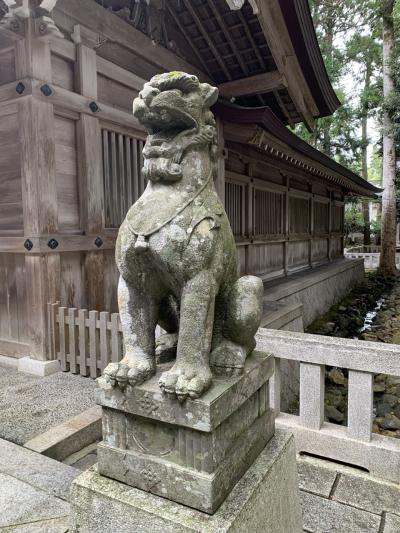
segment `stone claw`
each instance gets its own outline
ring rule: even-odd
[[[126,364],[120,363],[119,366],[116,376],[116,380],[121,390],[125,389],[128,383],[128,376],[129,368]]]
[[[183,403],[187,398],[196,399],[200,397],[209,387],[211,383],[211,373],[208,367],[193,368],[192,366],[183,367],[176,363],[169,371],[163,373],[159,381],[159,385],[163,393],[164,393],[177,398],[180,403]]]
[[[155,371],[155,365],[147,361],[124,359],[119,363],[110,363],[104,371],[104,376],[108,383],[113,387],[118,386],[122,391],[129,385],[133,386],[141,384],[152,376]]]

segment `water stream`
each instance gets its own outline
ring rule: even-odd
[[[363,327],[358,331],[358,335],[353,338],[358,339],[362,333],[366,331],[370,331],[377,327],[379,327],[374,325],[374,320],[377,314],[381,308],[385,301],[385,297],[382,297],[377,300],[375,307],[372,310],[368,311],[365,317]]]

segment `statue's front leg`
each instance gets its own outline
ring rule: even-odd
[[[120,363],[110,363],[103,372],[113,386],[118,384],[122,389],[128,384],[137,385],[145,381],[155,373],[155,330],[158,313],[158,304],[144,286],[132,286],[121,275],[118,286],[118,299],[125,350],[125,355]]]
[[[163,373],[160,379],[160,386],[163,392],[177,396],[181,402],[189,396],[194,399],[200,397],[210,386],[212,377],[209,365],[209,358],[213,328],[215,301],[217,286],[214,276],[210,271],[202,271],[192,278],[183,289],[180,310],[180,320],[176,362],[171,370]]]

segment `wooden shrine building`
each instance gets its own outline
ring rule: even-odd
[[[131,113],[132,101],[146,80],[160,71],[183,70],[220,87],[220,99],[214,109],[218,122],[220,147],[217,189],[224,202],[235,234],[241,271],[258,275],[269,285],[308,268],[316,272],[320,265],[343,262],[344,198],[349,194],[372,196],[379,190],[299,139],[288,127],[301,122],[311,129],[316,118],[332,114],[339,104],[326,73],[306,0],[22,0],[0,0],[0,355],[17,358],[27,355],[42,361],[49,357],[47,302],[59,302],[66,307],[116,311],[117,273],[114,258],[114,246],[118,228],[128,208],[146,187],[141,176],[141,152],[146,134]]]

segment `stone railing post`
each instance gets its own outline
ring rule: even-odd
[[[323,424],[324,418],[325,369],[324,365],[306,363],[300,362],[300,416],[301,424],[311,429],[319,430]]]
[[[367,441],[371,441],[373,409],[373,375],[372,373],[349,370],[348,393],[348,435],[352,438],[359,440]]]

